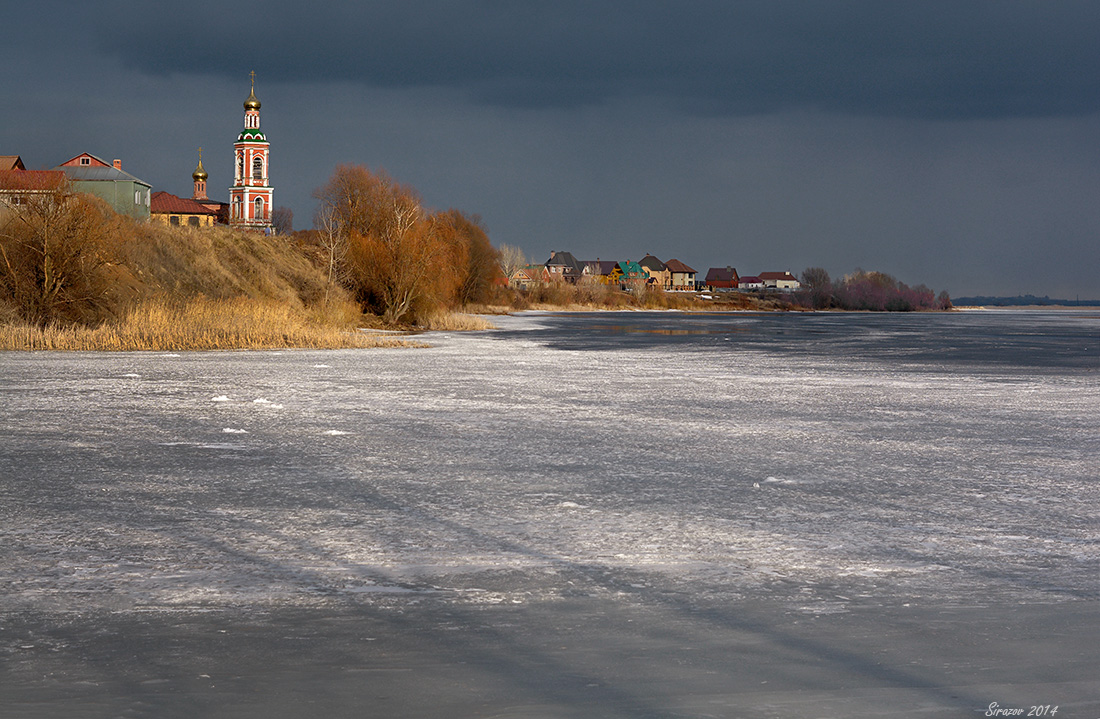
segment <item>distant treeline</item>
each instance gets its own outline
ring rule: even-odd
[[[922,284],[912,287],[885,273],[860,269],[838,281],[833,281],[824,268],[807,268],[801,276],[802,289],[796,294],[800,304],[815,309],[836,309],[856,311],[921,311],[950,309],[953,303],[947,292],[943,291],[936,295],[934,291]]]
[[[1010,297],[998,297],[982,296],[962,297],[955,299],[954,304],[964,306],[994,306],[999,307],[1022,306],[1080,306],[1091,307],[1100,306],[1100,300],[1080,300],[1052,299],[1046,296],[1038,297],[1029,294]]]

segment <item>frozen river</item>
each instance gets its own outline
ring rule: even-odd
[[[427,335],[431,348],[406,350],[0,355],[0,716],[5,717],[361,717],[773,717],[982,716],[990,707],[1060,706],[1058,716],[1100,718],[1100,316],[1074,312],[974,312],[930,315],[703,315],[620,313],[499,317],[497,332]]]

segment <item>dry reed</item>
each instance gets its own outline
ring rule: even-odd
[[[240,349],[308,348],[320,349],[425,346],[405,339],[359,331],[341,320],[348,310],[338,306],[326,311],[314,310],[312,316],[283,304],[247,299],[217,300],[194,298],[184,302],[146,301],[134,307],[119,321],[92,327],[49,325],[45,327],[9,324],[0,327],[0,350],[161,351]]]
[[[468,331],[497,329],[488,319],[477,315],[457,312],[442,312],[431,315],[419,325],[425,330],[438,331]]]

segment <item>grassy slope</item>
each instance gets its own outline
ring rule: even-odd
[[[394,346],[406,343],[357,331],[364,317],[347,293],[339,287],[328,287],[324,273],[311,261],[309,249],[300,247],[293,238],[268,236],[221,227],[198,230],[135,223],[125,227],[118,245],[120,264],[117,281],[125,287],[126,302],[119,310],[117,319],[95,327],[32,327],[14,321],[10,312],[0,330],[0,349],[77,349],[136,350]]]

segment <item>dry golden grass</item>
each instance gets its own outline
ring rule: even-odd
[[[280,303],[300,308],[323,301],[326,294],[326,277],[288,238],[241,231],[220,226],[201,229],[177,228],[153,224],[135,225],[134,236],[121,243],[127,265],[134,269],[147,294],[168,295],[179,297],[203,296],[218,299],[249,298]]]
[[[322,349],[425,346],[405,339],[362,332],[346,321],[356,311],[343,303],[334,304],[326,311],[301,311],[284,304],[248,299],[216,300],[194,298],[184,302],[146,301],[132,308],[121,320],[92,328],[50,325],[44,328],[11,324],[0,326],[0,350],[157,351],[296,348]]]
[[[477,315],[457,312],[442,312],[431,316],[421,323],[420,327],[425,330],[440,331],[464,331],[496,329],[492,322],[485,318]]]
[[[514,307],[508,304],[496,303],[491,304],[481,303],[466,304],[462,309],[466,314],[489,315],[507,315],[514,311]]]

